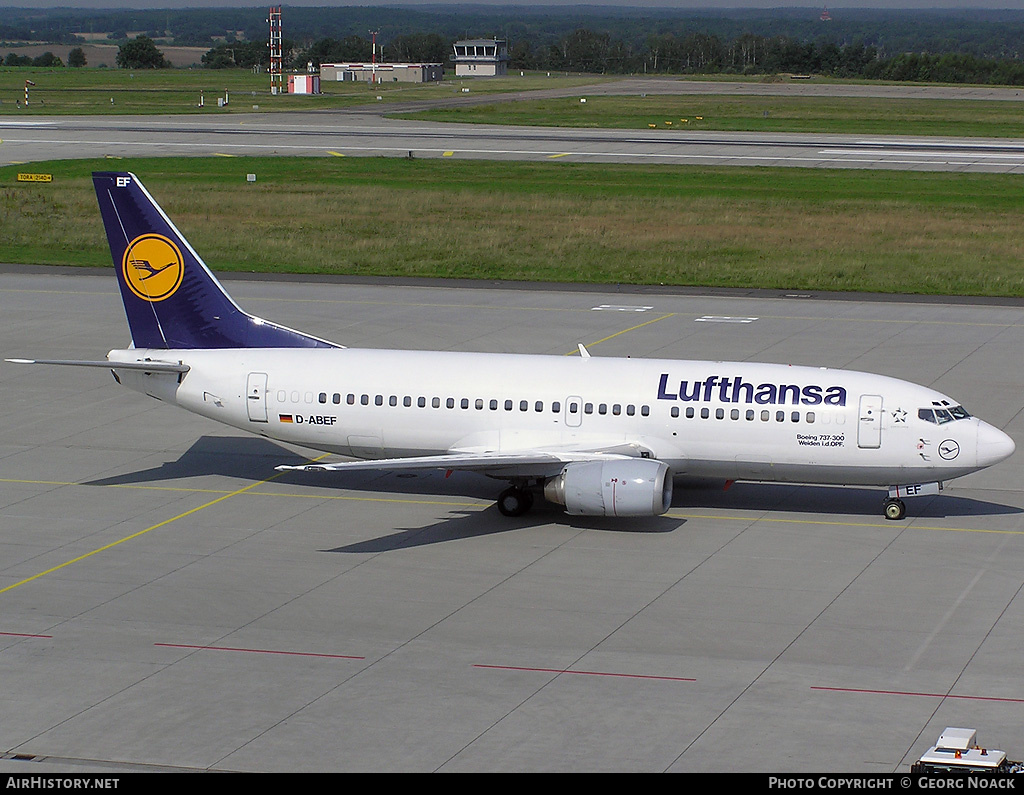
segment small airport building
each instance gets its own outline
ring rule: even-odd
[[[315,75],[288,75],[288,94],[320,94],[320,77]]]
[[[326,64],[320,65],[320,77],[322,81],[342,81],[390,83],[395,82],[416,83],[437,82],[443,79],[444,69],[442,64],[381,63],[356,63]]]
[[[509,58],[506,39],[468,39],[455,41],[454,48],[455,75],[465,77],[486,77],[506,75]]]

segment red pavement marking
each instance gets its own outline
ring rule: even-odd
[[[1024,698],[994,697],[921,692],[862,689],[812,686],[812,690],[882,695],[921,696],[936,698],[988,701],[1019,703],[1024,703]]]
[[[361,656],[342,655],[318,653],[276,650],[198,645],[159,643],[155,643],[154,646],[175,648],[205,650],[215,650],[241,652],[283,655],[358,660],[366,659]]]
[[[527,667],[475,664],[474,668],[528,672],[536,672],[593,676],[658,680],[667,681],[696,682],[694,678],[675,677],[652,675],[631,674],[608,672]]]

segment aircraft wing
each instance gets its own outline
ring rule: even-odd
[[[499,477],[546,477],[556,475],[569,462],[636,458],[643,457],[640,448],[634,445],[620,445],[602,450],[559,450],[543,451],[537,450],[510,452],[463,452],[455,451],[446,454],[403,458],[392,458],[297,465],[283,465],[275,467],[279,471],[327,471],[439,469],[480,472]]]

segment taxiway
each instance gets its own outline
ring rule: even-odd
[[[799,81],[778,84],[728,83],[632,78],[576,88],[366,106],[348,110],[286,113],[224,113],[212,107],[209,113],[183,116],[0,117],[0,165],[64,158],[183,156],[371,156],[588,162],[812,167],[1024,173],[1024,140],[821,134],[731,133],[669,129],[620,130],[525,127],[421,122],[388,117],[388,113],[455,105],[467,105],[543,97],[587,95],[727,94],[771,96],[842,96],[928,98],[1022,102],[1024,98],[1016,89],[915,86],[847,86],[808,84]],[[236,96],[235,104],[248,101]]]
[[[942,495],[909,501],[906,521],[885,521],[878,490],[737,484],[730,488],[679,489],[667,516],[636,522],[572,518],[544,504],[522,519],[502,518],[492,502],[501,484],[459,474],[278,474],[273,467],[315,454],[236,432],[119,388],[106,372],[0,364],[0,699],[0,770],[17,774],[160,770],[257,771],[615,771],[904,772],[946,726],[975,726],[984,743],[1024,756],[1024,688],[1017,666],[1024,619],[1024,457],[952,482]],[[229,288],[243,308],[348,345],[571,354],[582,341],[593,354],[777,361],[871,370],[935,386],[1023,441],[1024,377],[1016,363],[1024,346],[1024,306],[1010,302],[947,303],[755,292],[710,294],[622,289],[230,279]],[[9,267],[0,280],[0,354],[92,359],[125,342],[127,331],[112,272]]]

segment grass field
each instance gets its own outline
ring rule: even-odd
[[[584,87],[602,80],[596,77],[568,77],[548,78],[542,75],[518,76],[480,81],[450,78],[438,84],[382,83],[372,87],[366,83],[322,81],[323,94],[302,96],[283,94],[271,95],[269,74],[237,69],[214,70],[198,69],[133,70],[92,68],[43,69],[28,67],[0,67],[0,116],[54,115],[220,113],[252,112],[255,104],[263,112],[335,109],[381,101],[396,102],[464,96],[464,88],[474,95],[570,86]],[[24,106],[25,80],[32,80],[28,108]],[[225,107],[219,107],[217,100],[226,96],[230,99]],[[205,106],[198,107],[201,95]]]
[[[711,168],[359,158],[182,158],[58,162],[0,169],[0,262],[111,265],[89,176],[91,170],[134,170],[213,269],[580,282],[770,287],[787,289],[1024,296],[1024,176],[802,169]],[[50,184],[17,183],[14,175],[24,170],[54,174]],[[247,184],[246,173],[257,173],[257,183]]]
[[[257,105],[260,112],[339,109],[381,101],[398,102],[465,97],[464,88],[472,96],[555,88],[579,88],[579,93],[568,98],[528,100],[425,111],[407,117],[426,120],[477,123],[642,129],[657,128],[669,135],[688,130],[831,132],[866,134],[940,135],[991,137],[1024,137],[1024,102],[1007,101],[789,97],[708,95],[586,96],[587,86],[619,79],[614,77],[531,74],[493,79],[447,79],[438,84],[381,83],[373,88],[364,83],[322,82],[322,96],[270,95],[270,76],[245,70],[168,69],[164,70],[0,68],[0,117],[11,115],[20,117],[83,114],[251,113]],[[29,107],[24,106],[24,81],[31,80]],[[229,98],[227,106],[218,107],[218,98]]]
[[[565,99],[541,99],[470,107],[430,110],[404,116],[421,120],[473,123],[594,128],[601,127],[636,129],[655,127],[669,134],[695,130],[968,136],[989,137],[1024,137],[1024,102],[975,100],[969,101],[916,99],[838,98],[706,95],[586,96],[583,88],[579,96]]]

